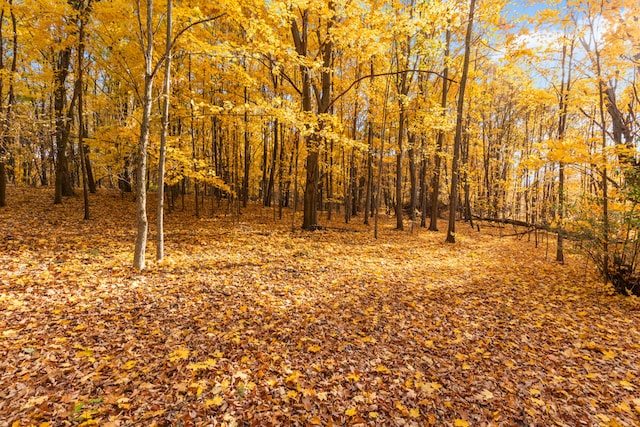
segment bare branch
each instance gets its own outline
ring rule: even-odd
[[[406,69],[397,71],[374,74],[369,74],[356,79],[343,91],[331,100],[329,104],[329,107],[336,103],[336,102],[350,91],[356,85],[363,80],[367,79],[371,79],[375,77],[389,76],[394,75],[398,75],[409,72],[414,73],[422,73],[431,74],[435,75],[444,79],[445,78],[441,73],[434,71],[429,70],[413,69]],[[446,78],[449,82],[458,83],[454,79]]]

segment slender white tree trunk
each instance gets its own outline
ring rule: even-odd
[[[165,66],[162,116],[161,120],[162,126],[160,142],[160,149],[158,167],[158,189],[157,212],[156,260],[161,261],[164,257],[164,192],[166,151],[169,121],[171,64],[171,55],[172,15],[172,0],[167,0],[167,19],[166,48],[165,52],[166,60]]]
[[[147,0],[146,21],[146,30],[144,34],[146,38],[144,50],[145,60],[145,72],[142,119],[140,129],[136,191],[137,193],[137,233],[134,257],[134,268],[142,271],[145,267],[145,258],[148,229],[148,222],[146,208],[147,203],[146,186],[147,160],[147,151],[149,138],[151,109],[152,105],[153,74],[153,25],[152,20],[153,4],[153,0]],[[141,27],[141,40],[144,40],[143,32]],[[138,2],[138,12],[140,15],[141,11]]]

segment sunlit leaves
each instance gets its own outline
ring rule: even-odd
[[[168,360],[172,362],[187,359],[191,351],[187,348],[182,347],[171,352],[168,356]]]
[[[39,229],[30,220],[58,222],[71,209],[82,209],[79,200],[47,213],[35,208],[47,194],[34,193],[20,216],[0,212],[15,238],[2,240],[3,274],[12,284],[0,285],[0,302],[7,327],[0,329],[0,346],[7,357],[0,362],[6,375],[2,388],[12,393],[18,381],[26,385],[21,394],[11,394],[6,402],[15,419],[60,423],[71,413],[78,422],[159,422],[169,416],[199,420],[224,417],[268,423],[275,414],[265,413],[268,405],[301,409],[308,424],[363,422],[384,424],[398,422],[434,425],[518,420],[524,411],[532,422],[547,423],[554,419],[596,420],[597,413],[622,423],[637,413],[637,345],[624,334],[638,334],[631,321],[636,317],[616,298],[594,291],[602,286],[578,258],[563,267],[545,261],[545,250],[523,240],[501,239],[463,229],[458,234],[460,245],[455,252],[443,246],[439,235],[419,231],[412,240],[387,230],[376,243],[367,232],[322,231],[312,235],[290,234],[288,221],[260,223],[259,209],[248,211],[239,226],[223,215],[195,220],[191,212],[176,211],[167,218],[175,234],[169,241],[173,251],[171,262],[152,264],[145,274],[136,276],[120,266],[130,249],[121,236],[133,205],[112,192],[101,192],[95,200],[102,208],[84,235],[67,234],[61,229],[40,229],[53,241],[26,231]],[[597,408],[574,403],[583,394],[599,400],[604,390],[611,398]],[[593,306],[606,301],[609,311],[604,318]],[[38,388],[47,380],[47,393]],[[104,231],[98,237],[90,227]]]

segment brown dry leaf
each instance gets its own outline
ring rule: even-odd
[[[190,211],[174,211],[167,218],[167,260],[140,273],[130,270],[134,203],[104,189],[92,198],[96,216],[89,222],[77,220],[82,201],[70,198],[60,209],[50,209],[50,191],[30,188],[19,204],[0,211],[0,397],[0,418],[16,425],[67,424],[143,425],[229,423],[258,425],[374,423],[380,425],[516,425],[635,425],[640,414],[638,367],[640,363],[640,311],[629,309],[622,297],[603,295],[597,275],[572,253],[563,266],[547,260],[544,245],[460,229],[456,246],[443,245],[443,234],[414,229],[414,234],[392,232],[392,224],[383,222],[378,241],[365,226],[353,225],[355,231],[319,230],[313,233],[291,232],[290,222],[265,218],[260,209],[251,205],[237,222],[222,213],[196,220]]]

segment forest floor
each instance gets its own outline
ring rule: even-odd
[[[192,210],[168,214],[166,224],[166,262],[155,263],[152,241],[148,251],[148,269],[141,273],[132,269],[135,206],[131,196],[103,190],[91,198],[92,220],[82,221],[82,198],[67,198],[62,205],[52,205],[53,193],[48,189],[8,188],[8,207],[0,209],[0,426],[62,426],[67,425],[140,426],[271,425],[614,426],[640,425],[640,304],[638,298],[612,295],[580,255],[570,252],[564,265],[553,262],[553,244],[496,236],[497,229],[484,227],[479,232],[460,222],[456,245],[444,244],[444,221],[440,232],[392,230],[394,219],[383,217],[378,240],[358,216],[349,225],[336,218],[332,228],[313,232],[292,231],[289,210],[283,220],[274,220],[273,210],[251,206],[238,219],[221,211],[195,218]]]

